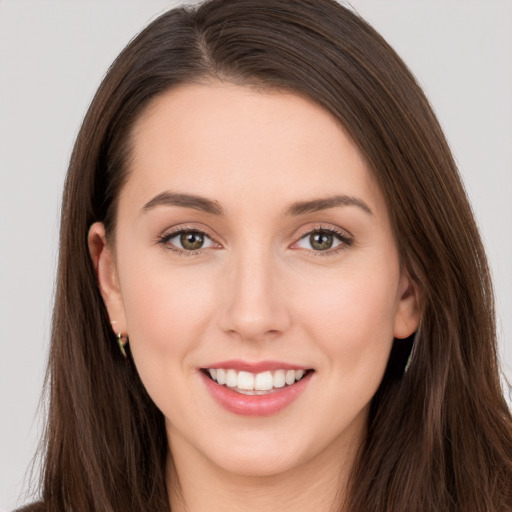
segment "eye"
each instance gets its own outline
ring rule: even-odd
[[[158,240],[160,244],[172,246],[169,248],[176,250],[186,252],[192,252],[212,247],[219,247],[206,233],[198,230],[187,229],[183,229],[165,235]]]
[[[334,252],[333,249],[335,250],[352,244],[352,240],[347,235],[332,229],[321,228],[323,229],[316,229],[307,233],[305,236],[301,237],[295,245],[297,247],[318,252]]]

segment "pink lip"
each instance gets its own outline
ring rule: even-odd
[[[279,389],[265,395],[244,395],[216,382],[207,376],[204,372],[200,371],[199,373],[211,395],[220,405],[229,411],[238,415],[247,416],[267,416],[278,413],[289,405],[303,393],[310,382],[313,372],[308,373],[299,381],[294,384]],[[226,368],[226,366],[219,366],[219,368]],[[227,368],[233,368],[233,366],[227,366]],[[264,368],[268,369],[268,365]],[[279,368],[283,369],[283,365]]]
[[[259,373],[265,371],[271,371],[280,369],[289,370],[307,370],[308,367],[270,360],[266,361],[253,362],[241,360],[229,360],[227,361],[220,362],[204,367],[207,368],[211,368],[216,369],[220,368],[225,369],[234,369],[238,371],[247,371],[253,373]]]

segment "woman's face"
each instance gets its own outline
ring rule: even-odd
[[[172,90],[154,100],[135,125],[129,178],[120,196],[114,249],[105,245],[102,224],[92,226],[90,241],[103,295],[116,331],[128,334],[133,358],[147,391],[165,417],[169,440],[177,465],[182,459],[240,474],[269,475],[313,464],[319,467],[338,464],[345,454],[353,453],[364,433],[369,403],[381,381],[394,337],[406,337],[418,327],[415,287],[401,269],[383,196],[355,144],[327,112],[299,95],[259,91],[246,87],[216,83],[209,85],[188,85]]]

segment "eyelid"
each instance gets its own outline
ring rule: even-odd
[[[216,249],[222,247],[222,244],[218,241],[216,237],[211,234],[208,229],[196,225],[182,224],[167,229],[161,234],[157,236],[156,243],[164,246],[168,249],[187,256],[198,254],[208,249]],[[196,250],[186,250],[169,243],[171,239],[185,232],[195,232],[199,233],[210,240],[219,247],[212,247],[200,248]]]
[[[223,244],[218,241],[216,236],[210,235],[210,230],[205,227],[200,227],[196,224],[181,224],[165,230],[161,235],[157,236],[156,242],[177,253],[189,256],[197,254],[213,248],[222,248]],[[353,235],[346,230],[333,225],[319,224],[318,225],[303,227],[293,236],[295,241],[291,244],[290,248],[294,249],[294,247],[299,241],[316,232],[325,232],[337,237],[341,243],[334,248],[324,250],[326,251],[302,249],[317,256],[334,254],[353,245],[354,241]],[[184,232],[197,232],[208,238],[212,242],[218,247],[210,247],[200,248],[196,250],[186,250],[169,243],[168,241]]]
[[[353,235],[347,230],[331,224],[325,223],[317,223],[301,227],[295,234],[294,238],[298,239],[303,237],[314,232],[321,231],[325,231],[340,235],[342,237],[349,239],[353,239]]]
[[[333,235],[339,239],[341,243],[334,248],[325,250],[325,251],[302,249],[316,256],[329,255],[333,255],[354,245],[354,236],[346,230],[336,226],[321,224],[314,226],[308,226],[307,228],[303,228],[294,236],[295,240],[291,246],[291,248],[306,237],[317,232],[325,232]]]

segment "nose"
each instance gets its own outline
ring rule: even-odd
[[[275,338],[288,329],[291,323],[291,318],[282,274],[279,270],[279,265],[272,256],[253,253],[249,255],[240,255],[232,258],[227,268],[223,285],[224,306],[220,314],[221,329],[231,335],[236,336],[243,340],[257,341]]]

